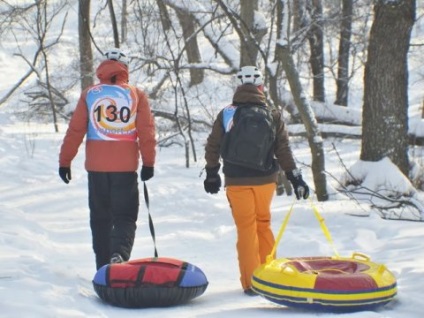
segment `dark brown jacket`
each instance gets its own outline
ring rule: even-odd
[[[277,110],[273,110],[273,115],[277,130],[274,153],[276,158],[275,164],[268,172],[263,172],[237,166],[224,162],[223,170],[225,177],[225,185],[259,185],[276,182],[276,178],[279,164],[282,170],[289,171],[296,169],[296,166],[289,143],[288,134],[284,123],[281,118],[281,113]],[[225,132],[223,122],[223,110],[221,110],[215,121],[211,132],[208,138],[205,148],[205,152],[206,168],[212,168],[218,166],[220,158],[220,148]],[[240,107],[244,104],[257,104],[266,106],[266,100],[264,94],[256,86],[249,84],[238,86],[233,98],[233,105],[240,105]]]

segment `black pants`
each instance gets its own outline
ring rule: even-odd
[[[92,240],[93,248],[96,258],[96,265],[97,269],[109,263],[112,253],[119,253],[126,262],[130,257],[134,241],[139,207],[139,195],[137,177],[137,172],[88,172],[89,201],[90,215],[90,223],[92,234]]]

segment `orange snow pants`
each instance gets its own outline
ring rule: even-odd
[[[273,195],[276,187],[275,182],[270,184],[251,186],[226,186],[226,194],[230,205],[237,230],[237,247],[240,275],[240,279],[243,289],[247,289],[251,287],[251,279],[254,271],[258,266],[266,261],[266,256],[270,254],[274,245],[275,240],[271,228],[271,217],[270,208]]]

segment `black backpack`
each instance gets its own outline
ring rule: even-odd
[[[274,153],[274,144],[276,136],[276,129],[271,110],[265,106],[253,105],[243,105],[236,108],[233,118],[233,124],[231,128],[224,136],[220,151],[224,161],[237,165],[257,170],[264,171],[271,169],[273,163]]]

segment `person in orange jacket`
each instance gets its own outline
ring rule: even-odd
[[[267,170],[257,170],[223,160],[223,172],[225,176],[226,193],[237,229],[237,249],[241,284],[245,294],[252,296],[256,295],[251,286],[251,279],[254,271],[258,266],[266,261],[266,256],[270,254],[275,242],[271,227],[271,217],[270,206],[276,186],[277,174],[280,166],[293,186],[297,199],[307,199],[309,195],[309,188],[302,178],[300,171],[296,166],[289,143],[288,134],[279,111],[272,110],[272,120],[276,127],[275,138],[269,160],[264,160],[272,163]],[[237,108],[252,105],[267,107],[265,96],[263,92],[264,88],[262,75],[256,66],[246,66],[241,68],[237,75],[238,86],[234,95],[232,104],[224,108],[217,116],[205,147],[206,171],[207,175],[204,184],[205,192],[213,194],[218,193],[221,187],[221,179],[219,173],[222,147],[225,134],[231,129],[232,118],[227,118],[229,113],[233,117]]]
[[[96,259],[96,269],[108,263],[119,263],[129,260],[133,246],[139,209],[139,196],[137,171],[139,164],[139,159],[141,155],[142,165],[140,175],[143,182],[153,177],[156,153],[155,123],[146,94],[138,88],[129,84],[128,57],[119,49],[113,49],[105,52],[105,60],[101,62],[96,71],[100,83],[91,86],[83,91],[70,121],[59,155],[59,176],[67,185],[71,179],[71,164],[85,136],[86,140],[85,150],[86,154],[85,167],[88,173],[88,188],[92,244]]]

